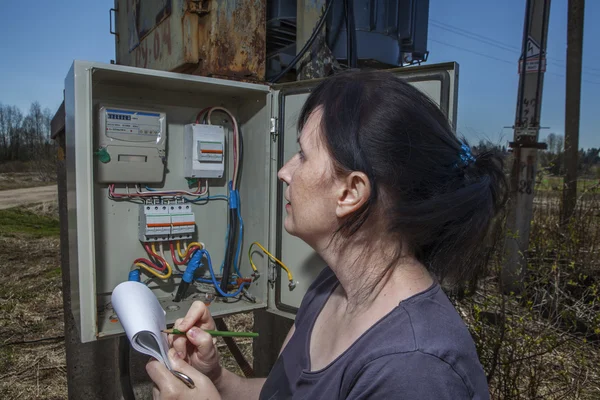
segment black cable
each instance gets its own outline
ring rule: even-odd
[[[275,78],[270,81],[271,83],[275,83],[283,77],[290,69],[294,67],[299,60],[303,57],[307,50],[311,47],[326,20],[327,15],[328,15],[332,5],[335,0],[330,0],[323,13],[320,19],[308,40],[300,51],[288,65],[285,69],[280,72]]]
[[[130,371],[130,347],[128,338],[125,334],[119,338],[119,372],[121,388],[122,393],[124,400],[135,400],[135,396],[131,382]]]
[[[242,169],[243,162],[242,164],[243,156],[243,148],[242,133],[239,127],[238,128],[238,141],[239,153],[238,166],[238,170],[236,176],[236,180],[238,187],[240,182]],[[238,205],[239,207],[239,202]]]
[[[224,264],[223,273],[220,285],[221,290],[223,293],[227,293],[229,284],[231,277],[233,263],[235,258],[236,246],[237,230],[238,232],[237,223],[237,210],[234,208],[229,208],[230,233],[229,233]]]
[[[352,45],[350,30],[349,25],[350,27],[349,18],[350,15],[349,10],[349,2],[352,0],[344,0],[344,12],[346,31],[346,53],[347,67],[350,68],[351,61]]]
[[[347,0],[349,5],[348,9],[349,15],[348,19],[350,24],[347,28],[350,32],[351,44],[351,52],[349,60],[349,64],[351,68],[357,68],[357,56],[358,58],[357,49],[357,44],[356,31],[354,9],[354,0]]]

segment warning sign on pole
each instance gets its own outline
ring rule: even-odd
[[[519,59],[519,74],[525,73],[546,72],[546,58],[541,56],[541,61],[539,56],[532,58],[527,58],[525,61],[525,65],[523,69],[523,61]]]
[[[526,73],[546,72],[546,59],[545,54],[541,54],[540,45],[530,36],[528,38],[526,50],[525,55],[525,61],[522,56],[519,60],[519,74]]]

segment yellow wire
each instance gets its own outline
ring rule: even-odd
[[[196,242],[191,242],[187,247],[185,254],[186,257],[192,247],[195,246],[199,247],[200,249],[204,249],[204,245],[202,243]]]
[[[288,267],[281,261],[275,257],[270,253],[258,242],[253,242],[250,246],[248,251],[248,255],[250,262],[251,266],[255,272],[259,272],[257,268],[253,262],[251,254],[252,252],[252,247],[253,245],[257,245],[269,258],[278,264],[286,271],[288,276],[288,280],[291,282],[293,281],[293,277],[292,273]]]
[[[171,266],[167,263],[166,262],[167,269],[167,273],[165,274],[161,274],[157,271],[140,262],[138,262],[134,264],[134,265],[143,269],[155,276],[162,279],[169,279],[172,274],[172,270]]]
[[[205,248],[203,244],[198,242],[192,242],[188,245],[186,247],[185,252],[182,252],[181,247],[180,241],[176,241],[177,251],[181,260],[185,259],[189,253],[191,248],[194,246],[200,247],[198,248],[203,249]]]
[[[153,256],[158,259],[162,260],[162,262],[166,265],[168,273],[164,274],[164,275],[157,272],[148,267],[144,268],[156,276],[161,278],[163,279],[167,279],[171,276],[172,272],[172,268],[168,262],[167,263],[166,259],[157,254],[156,250],[155,243],[151,243],[152,256]],[[142,263],[135,263],[136,266]]]
[[[187,252],[187,248],[186,251],[186,253],[183,253],[181,250],[181,245],[179,239],[177,242],[176,240],[176,245],[177,251],[179,255],[180,258],[183,259],[185,258]]]

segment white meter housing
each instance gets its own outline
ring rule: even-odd
[[[155,183],[162,182],[164,176],[166,147],[166,114],[160,111],[115,107],[105,105],[100,107],[98,115],[99,139],[98,148],[95,154],[95,158],[98,172],[97,179],[99,183]]]
[[[217,125],[190,124],[185,125],[184,136],[184,172],[186,178],[221,178],[224,172],[225,156],[225,135],[224,128]]]

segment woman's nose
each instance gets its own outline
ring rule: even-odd
[[[287,175],[285,172],[285,166],[279,170],[277,175],[279,180],[286,183],[288,183],[290,182],[286,179]]]
[[[291,178],[291,174],[290,161],[292,160],[288,160],[282,168],[277,172],[278,179],[288,184],[290,183]]]

